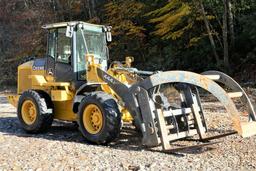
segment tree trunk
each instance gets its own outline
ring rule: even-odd
[[[234,25],[234,16],[232,10],[232,5],[231,0],[227,0],[228,12],[229,29],[230,37],[230,49],[234,49],[233,48],[235,44],[235,40]]]
[[[54,22],[58,21],[57,20],[57,14],[56,7],[57,9],[56,4],[56,2],[53,0],[54,1],[50,1],[53,12],[54,18]]]
[[[95,0],[91,0],[91,5],[92,13],[92,17],[95,17],[96,15],[96,10],[95,12],[96,8]]]
[[[220,59],[217,52],[215,42],[211,32],[210,25],[205,12],[204,6],[202,0],[199,1],[200,5],[200,10],[201,14],[202,14],[206,29],[210,42],[214,56],[216,61],[219,66],[220,63]]]
[[[58,16],[57,17],[59,20],[64,21],[64,14],[63,16],[64,12],[64,9],[62,5],[59,0],[55,0],[56,5],[55,8],[56,6],[56,11]]]
[[[223,50],[224,52],[223,51],[224,55],[224,65],[228,70],[229,68],[229,52],[228,37],[228,26],[227,21],[228,9],[227,0],[223,0],[224,7],[223,18],[223,26],[222,30],[223,34],[223,46],[224,46]]]
[[[30,8],[28,6],[27,0],[24,0],[24,4],[26,8]]]
[[[86,2],[86,6],[88,10],[89,19],[93,18],[92,17],[92,14],[90,4],[90,0],[87,0]]]
[[[95,0],[87,0],[87,4],[89,17],[90,19],[94,18],[96,13],[95,9],[96,5],[95,4]]]

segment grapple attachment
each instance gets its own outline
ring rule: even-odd
[[[230,117],[234,131],[245,138],[256,134],[256,125],[255,114],[253,106],[245,91],[241,88],[239,84],[230,77],[223,73],[216,71],[210,71],[200,74],[184,71],[173,71],[161,72],[154,74],[130,87],[128,87],[103,71],[98,70],[98,73],[103,80],[121,97],[126,107],[133,116],[136,125],[140,127],[143,135],[142,142],[145,146],[152,147],[157,146],[161,144],[164,150],[170,150],[171,146],[171,142],[179,139],[193,136],[198,134],[201,140],[208,140],[220,137],[225,135],[219,135],[215,137],[210,137],[206,134],[208,130],[202,106],[198,88],[201,88],[216,97],[225,108]],[[180,106],[173,106],[168,101],[168,97],[164,96],[159,89],[166,84],[172,84],[179,93],[181,101]],[[243,120],[233,101],[236,98],[240,98],[243,104],[247,106],[248,118],[249,119]],[[230,92],[225,91],[218,83],[227,86]]]
[[[201,103],[198,88],[199,87],[209,92],[213,95],[220,101],[227,111],[233,124],[232,125],[235,131],[240,135],[244,137],[252,136],[256,134],[256,130],[255,113],[252,104],[247,95],[237,82],[236,82],[230,77],[223,73],[215,71],[210,71],[206,72],[202,75],[190,72],[182,71],[171,71],[167,72],[163,72],[153,75],[141,82],[137,86],[137,90],[135,93],[138,100],[138,105],[140,108],[143,126],[144,128],[143,144],[149,146],[156,146],[160,143],[165,151],[171,149],[170,142],[183,138],[190,137],[198,134],[201,140],[207,139],[208,140],[220,137],[220,134],[216,137],[209,137],[205,134],[208,132],[204,114],[204,113]],[[170,106],[163,101],[168,100],[157,90],[161,85],[173,83],[180,94],[182,102],[180,107]],[[248,116],[248,121],[241,121],[240,113],[238,111],[233,101],[234,98],[241,98],[242,103],[247,106]],[[226,92],[218,83],[222,83],[232,91],[230,92]]]

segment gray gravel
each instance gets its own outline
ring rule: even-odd
[[[5,170],[35,170],[39,171],[46,170],[256,170],[256,136],[249,138],[243,139],[237,135],[233,135],[220,139],[223,142],[200,148],[195,148],[174,153],[165,153],[157,151],[161,148],[152,149],[148,149],[141,146],[139,136],[131,126],[126,126],[122,131],[121,137],[118,141],[107,146],[91,145],[86,143],[77,129],[72,123],[54,122],[53,126],[47,133],[35,135],[31,134],[26,134],[21,128],[16,117],[16,109],[11,106],[6,100],[5,95],[0,95],[0,171]],[[224,128],[227,118],[225,111],[219,110],[222,112],[212,111],[211,115],[207,114],[207,121],[210,122],[211,129],[220,132],[219,128]],[[193,145],[199,143],[196,141],[179,141],[172,144],[177,146],[188,145]],[[218,103],[211,103],[212,104],[218,106]]]

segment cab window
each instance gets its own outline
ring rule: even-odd
[[[57,45],[57,57],[56,61],[66,63],[71,64],[71,38],[67,37],[66,36],[66,28],[60,28],[59,30],[58,28]]]
[[[48,36],[48,46],[47,55],[53,58],[57,57],[56,56],[56,45],[57,35],[55,30],[50,30]]]

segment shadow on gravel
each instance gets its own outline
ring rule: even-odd
[[[4,96],[0,96],[0,104],[7,104],[8,102],[6,97]]]
[[[72,123],[55,121],[54,122],[52,126],[46,133],[34,134],[30,134],[25,132],[21,127],[17,118],[15,117],[0,117],[0,132],[7,135],[12,135],[20,137],[28,137],[44,139],[56,141],[64,141],[81,143],[85,144],[86,143],[84,139],[80,133],[76,124]],[[124,128],[118,140],[118,141],[112,143],[108,145],[109,147],[113,148],[117,148],[127,150],[133,150],[138,151],[142,149],[143,149],[143,147],[137,144],[140,144],[140,138],[138,134],[133,130],[129,128]]]
[[[64,122],[54,121],[53,125],[46,133],[36,134],[29,134],[24,131],[21,127],[17,118],[15,117],[0,117],[0,132],[7,135],[12,135],[20,137],[29,138],[27,137],[35,138],[51,140],[56,141],[61,141],[74,142],[79,143],[86,144],[85,140],[80,133],[76,124]],[[214,149],[209,147],[200,148],[202,147],[180,150],[176,154],[175,150],[171,152],[164,152],[158,149],[161,148],[154,149],[150,149],[145,147],[141,144],[141,140],[140,136],[131,126],[129,127],[125,126],[122,130],[120,136],[117,141],[109,144],[108,147],[115,149],[123,150],[128,151],[143,151],[141,150],[156,152],[164,153],[176,156],[177,157],[181,157],[185,156],[181,153],[198,154]],[[177,141],[176,145],[181,147],[184,145],[179,145]]]

